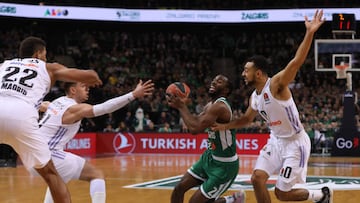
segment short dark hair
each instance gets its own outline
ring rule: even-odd
[[[43,49],[47,46],[46,45],[45,41],[40,38],[32,36],[26,38],[21,42],[19,50],[19,57],[22,58],[31,58],[35,52]]]
[[[223,74],[219,74],[219,76],[221,76],[226,79],[226,86],[228,90],[228,92],[226,96],[229,96],[232,92],[234,87],[232,82],[230,81],[229,77]]]
[[[70,87],[72,87],[76,85],[76,82],[64,82],[63,87],[66,94],[68,94],[70,90]]]
[[[255,55],[251,57],[245,62],[253,62],[255,67],[256,68],[260,70],[264,73],[268,75],[271,73],[270,66],[267,60],[267,58],[261,55]]]

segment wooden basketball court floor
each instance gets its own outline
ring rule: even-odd
[[[140,203],[144,202],[157,203],[169,203],[172,187],[161,188],[158,180],[166,180],[170,177],[182,175],[192,163],[198,159],[199,155],[169,155],[134,154],[130,155],[120,155],[95,158],[89,158],[88,160],[97,167],[103,170],[106,176],[107,202],[114,203]],[[21,164],[15,168],[0,168],[0,203],[35,202],[42,202],[46,186],[43,180],[39,177],[31,176]],[[319,156],[310,158],[308,176],[351,177],[358,178],[360,175],[360,158],[338,157]],[[91,202],[89,195],[89,183],[81,181],[72,181],[68,184],[73,203],[80,203]],[[349,189],[344,189],[334,190],[334,203],[354,203],[359,202],[360,196],[360,190]],[[240,155],[240,167],[239,174],[247,175],[251,175],[251,170],[255,163],[256,156],[245,156]],[[247,198],[245,202],[252,203],[256,203],[255,198],[250,184],[250,188],[246,189]],[[148,186],[137,188],[131,187],[146,182],[151,181],[153,187]],[[187,202],[194,189],[185,194],[185,202]],[[274,199],[273,190],[269,190],[274,202],[281,202]],[[353,184],[360,184],[360,180],[353,180]],[[230,194],[235,191],[232,189],[224,194]]]

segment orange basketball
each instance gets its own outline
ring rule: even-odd
[[[188,85],[186,83],[180,82],[176,82],[172,83],[167,87],[166,92],[167,95],[175,95],[181,98],[186,98],[188,97],[190,93],[190,89]]]

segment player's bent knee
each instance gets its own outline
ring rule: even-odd
[[[186,191],[184,186],[182,186],[184,185],[180,183],[178,184],[174,187],[174,188],[173,192],[179,194],[184,194]]]
[[[266,182],[268,178],[268,174],[267,176],[266,172],[259,170],[255,170],[252,175],[251,178],[252,185],[253,184],[259,184],[266,183]]]
[[[291,197],[289,197],[290,193],[288,192],[281,191],[281,190],[277,188],[276,187],[274,192],[277,199],[281,201],[287,201],[291,200]]]

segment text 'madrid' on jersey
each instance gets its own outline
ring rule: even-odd
[[[16,59],[8,60],[4,61],[0,70],[0,75],[1,79],[0,84],[0,94],[18,98],[23,100],[38,108],[46,94],[48,93],[50,89],[51,81],[46,68],[46,63],[41,60],[33,58],[27,58],[23,59]]]

